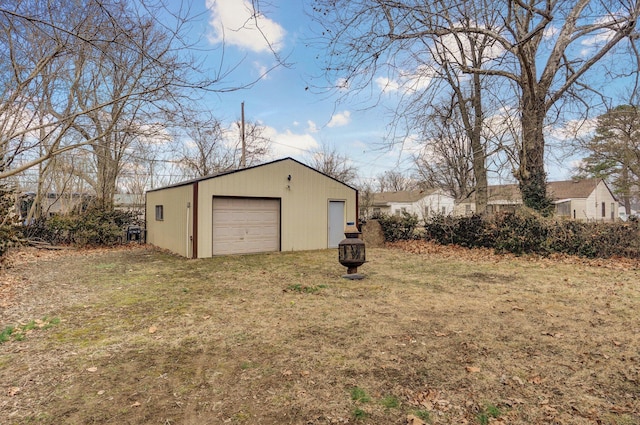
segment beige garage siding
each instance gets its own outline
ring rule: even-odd
[[[212,225],[213,235],[212,255],[239,254],[280,251],[280,199],[224,197],[213,197]]]
[[[168,249],[183,256],[190,258],[193,254],[191,241],[193,229],[193,185],[185,185],[178,187],[164,189],[166,190],[148,192],[146,200],[146,216],[147,242],[161,248]],[[156,207],[162,207],[163,217],[156,217]]]

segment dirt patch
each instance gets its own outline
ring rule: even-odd
[[[335,250],[188,260],[139,246],[122,249],[50,253],[16,252],[11,269],[0,272],[0,329],[11,326],[24,330],[20,339],[10,338],[0,345],[0,413],[2,423],[81,424],[191,424],[214,423],[311,424],[351,423],[376,424],[431,423],[435,424],[534,423],[577,424],[640,424],[640,360],[638,263],[620,261],[586,261],[581,259],[496,256],[490,252],[414,242],[383,249],[367,249],[368,262],[360,270],[367,278],[361,281],[346,281]],[[48,326],[27,326],[45,317],[59,319]]]

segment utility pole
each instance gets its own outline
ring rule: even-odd
[[[244,104],[244,100],[241,104],[241,135],[242,149],[241,154],[240,165],[241,169],[246,167],[246,148],[245,131],[245,127]]]

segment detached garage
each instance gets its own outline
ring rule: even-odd
[[[188,181],[146,192],[146,203],[147,242],[189,258],[203,258],[219,255],[334,248],[344,237],[344,229],[346,221],[355,221],[357,209],[357,190],[291,158],[286,158],[257,166]]]

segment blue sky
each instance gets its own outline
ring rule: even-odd
[[[257,83],[248,89],[213,95],[206,99],[216,116],[226,122],[240,119],[241,102],[245,102],[245,120],[258,121],[267,128],[266,134],[272,141],[272,155],[273,159],[288,156],[307,162],[311,151],[320,149],[323,144],[336,149],[349,158],[358,169],[361,180],[374,180],[377,175],[389,170],[400,171],[409,175],[412,166],[407,149],[391,148],[383,146],[389,120],[383,107],[364,109],[355,105],[359,100],[350,96],[351,103],[337,103],[338,94],[321,93],[307,87],[327,83],[313,78],[322,76],[314,57],[319,53],[307,47],[312,35],[310,18],[305,14],[303,2],[299,0],[279,0],[272,5],[262,1],[264,16],[260,22],[260,27],[278,53],[291,65],[287,67],[277,67],[260,78],[266,69],[273,67],[275,61],[260,31],[245,26],[250,3],[246,0],[196,0],[193,4],[193,13],[203,12],[197,25],[193,25],[193,31],[201,33],[209,47],[221,46],[224,38],[224,63],[228,68],[240,64],[227,79],[227,83],[239,85],[259,79]],[[209,52],[208,66],[217,67],[221,50]]]
[[[245,102],[245,119],[257,121],[266,127],[266,134],[272,141],[272,159],[290,156],[307,163],[312,151],[320,149],[323,144],[336,149],[351,160],[358,169],[361,183],[367,181],[374,183],[375,177],[389,170],[400,171],[409,177],[413,166],[411,155],[418,149],[409,139],[401,146],[388,147],[384,144],[391,118],[383,106],[394,107],[392,94],[383,95],[382,99],[390,104],[362,110],[368,102],[355,96],[349,96],[347,102],[337,103],[337,94],[318,94],[316,90],[305,88],[326,84],[315,56],[325,54],[307,46],[314,35],[311,19],[305,14],[305,2],[298,0],[259,1],[263,11],[259,24],[262,34],[247,24],[251,7],[251,0],[193,0],[193,13],[201,13],[199,20],[193,27],[193,31],[211,48],[220,47],[224,43],[224,66],[236,67],[226,82],[239,85],[259,79],[250,89],[212,95],[206,100],[216,116],[226,122],[240,119],[241,102]],[[562,180],[571,178],[571,165],[578,157],[562,162],[548,163],[549,180]],[[292,66],[275,68],[261,78],[265,70],[272,68],[275,62],[264,37],[268,38],[272,46]],[[211,51],[208,64],[215,69],[218,65],[221,49]],[[377,96],[382,90],[374,81],[369,95]],[[548,151],[554,143],[550,137]],[[561,134],[554,129],[550,134]]]

